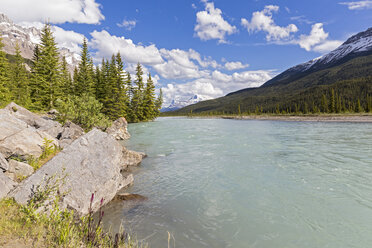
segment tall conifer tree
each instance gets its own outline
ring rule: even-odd
[[[23,58],[20,51],[19,45],[20,44],[16,43],[15,50],[15,58],[14,62],[11,67],[12,68],[11,73],[11,88],[12,100],[16,102],[16,103],[24,106],[28,106],[30,103],[29,98],[28,81],[28,77]]]
[[[61,96],[59,60],[59,55],[57,47],[51,29],[50,24],[45,24],[41,36],[41,43],[38,49],[40,51],[35,51],[39,54],[34,54],[34,60],[33,75],[31,87],[31,98],[34,108],[41,109],[49,109],[54,107],[56,99]]]
[[[5,55],[5,52],[2,51],[3,45],[1,37],[0,38],[0,105],[2,105],[8,102],[10,97],[9,90],[8,91],[9,83],[9,68],[8,61]]]

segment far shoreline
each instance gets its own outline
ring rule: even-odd
[[[205,115],[189,115],[167,116],[159,116],[162,117],[185,117],[199,119],[221,119],[244,120],[263,120],[278,121],[301,122],[336,122],[359,123],[372,123],[372,114],[365,113],[363,114],[352,114],[348,115],[342,114],[329,114],[313,115],[315,114],[309,115],[264,115],[266,114],[258,115],[209,115],[211,116]]]

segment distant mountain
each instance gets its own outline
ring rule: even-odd
[[[236,113],[239,105],[242,112],[247,111],[251,112],[258,108],[270,112],[274,111],[279,104],[282,110],[295,107],[300,108],[305,108],[302,106],[319,106],[321,103],[321,96],[329,94],[330,89],[337,89],[339,94],[343,94],[344,101],[348,101],[350,105],[355,103],[358,98],[364,104],[369,101],[367,95],[372,95],[372,27],[364,31],[352,36],[339,47],[333,51],[323,56],[293,67],[287,70],[268,81],[259,88],[248,88],[230,93],[223,97],[206,101],[183,108],[177,111],[177,113],[202,112],[217,112]]]
[[[15,46],[17,42],[20,48],[22,57],[30,60],[33,56],[33,52],[36,44],[40,44],[41,30],[34,27],[25,28],[20,26],[16,24],[4,14],[0,14],[0,36],[4,45],[3,51],[9,54],[13,55],[15,52]],[[79,63],[80,55],[72,52],[66,48],[60,48],[59,50],[61,57],[65,55],[70,71]]]
[[[351,37],[339,47],[333,51],[325,55],[302,64],[300,64],[289,69],[265,83],[263,87],[272,85],[289,83],[293,81],[311,73],[317,71],[341,64],[351,59],[359,56],[368,55],[372,54],[372,28],[370,28],[365,31],[357,34]]]
[[[201,101],[208,100],[198,95],[195,95],[186,100],[177,100],[173,99],[171,103],[171,104],[166,107],[161,109],[161,113],[162,112],[174,111],[193,104],[197,103]]]

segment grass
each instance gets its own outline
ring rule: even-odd
[[[135,248],[142,247],[135,241],[131,240],[130,236],[123,230],[119,234],[112,235],[104,231],[101,224],[104,213],[100,208],[98,221],[94,221],[93,216],[93,212],[90,207],[89,215],[78,219],[72,210],[61,209],[59,205],[59,200],[63,197],[63,193],[59,192],[59,187],[64,181],[66,177],[60,178],[53,176],[45,179],[45,187],[37,186],[32,197],[26,205],[19,205],[13,199],[7,198],[0,201],[0,247],[78,247],[127,248]],[[92,193],[91,206],[94,198]]]
[[[52,158],[59,153],[62,149],[59,147],[51,143],[54,141],[46,139],[45,137],[44,140],[42,148],[42,153],[39,158],[34,158],[36,157],[31,156],[28,158],[27,163],[31,166],[32,166],[35,171],[37,170],[46,163]]]

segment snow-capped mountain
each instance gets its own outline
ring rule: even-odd
[[[269,85],[288,83],[315,71],[325,69],[343,62],[358,56],[372,54],[372,28],[367,29],[367,30],[354,35],[347,40],[340,46],[336,49],[327,54],[304,63],[298,65],[291,68],[287,70],[265,83],[264,86],[271,86]]]
[[[179,100],[173,99],[171,103],[171,104],[166,107],[161,109],[161,112],[173,111],[184,107],[189,105],[197,103],[201,101],[208,100],[207,98],[197,95],[193,95],[193,96],[186,100]]]
[[[21,55],[25,58],[32,59],[35,45],[40,43],[41,30],[34,27],[23,27],[14,23],[10,18],[3,14],[0,14],[0,36],[4,45],[3,51],[10,54],[14,54],[16,44],[18,43],[21,51]],[[67,62],[70,66],[71,71],[79,62],[80,55],[72,52],[66,48],[60,48],[59,51],[61,56],[65,56]]]

